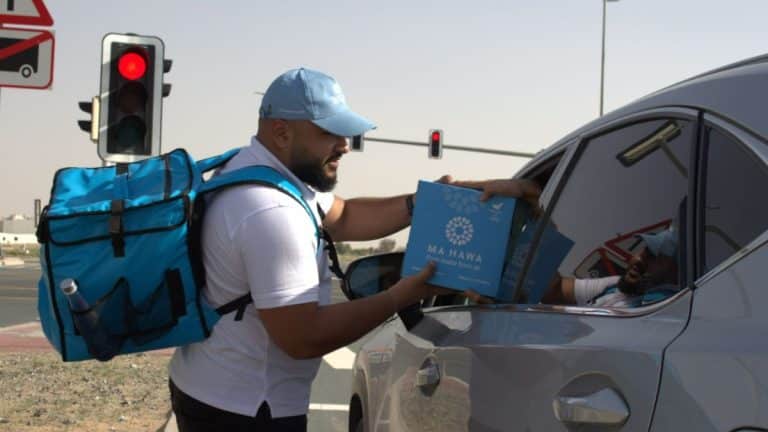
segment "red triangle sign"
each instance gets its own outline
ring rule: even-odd
[[[0,24],[19,24],[37,26],[49,26],[53,25],[53,19],[42,0],[0,0]]]

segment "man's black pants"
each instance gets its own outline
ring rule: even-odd
[[[307,415],[278,418],[272,418],[269,407],[266,402],[262,403],[255,417],[245,416],[216,408],[199,401],[182,392],[173,382],[169,380],[172,406],[180,432],[218,432],[222,431],[233,432],[307,432]]]

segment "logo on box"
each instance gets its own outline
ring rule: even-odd
[[[471,241],[473,236],[474,228],[471,222],[468,218],[459,216],[451,219],[446,226],[445,230],[446,238],[449,242],[457,246],[461,246],[465,245]]]

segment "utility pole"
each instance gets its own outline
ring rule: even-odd
[[[617,2],[620,0],[602,0],[602,34],[601,57],[600,87],[599,115],[602,116],[604,111],[604,92],[605,58],[606,27],[606,8],[607,2]]]

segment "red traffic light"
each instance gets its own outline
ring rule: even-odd
[[[130,80],[137,80],[141,78],[145,75],[147,68],[147,63],[145,58],[139,54],[134,52],[128,52],[121,56],[118,61],[118,71],[123,78]]]
[[[442,135],[443,131],[440,129],[432,129],[429,133],[429,139],[428,146],[429,152],[428,154],[429,158],[438,159],[442,158],[442,148],[443,144]]]

